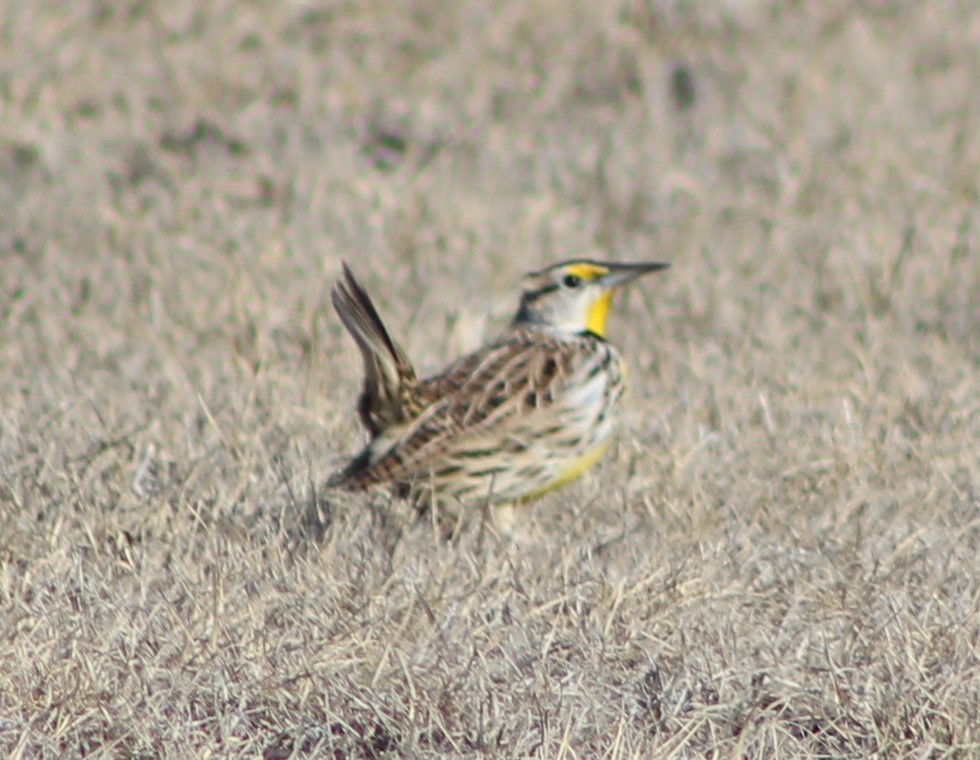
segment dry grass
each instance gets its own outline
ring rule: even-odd
[[[390,757],[975,757],[980,751],[980,125],[980,12],[975,2],[609,2],[541,0],[286,3],[2,1],[0,25],[0,752],[13,757],[141,756]],[[360,366],[324,297],[343,257],[353,262],[420,363],[430,369],[501,324],[526,268],[593,251],[626,259],[667,258],[675,267],[621,301],[611,331],[632,361],[631,421],[597,473],[529,510],[520,540],[496,537],[476,514],[454,544],[439,543],[402,503],[327,494],[320,484],[360,439],[351,405]]]

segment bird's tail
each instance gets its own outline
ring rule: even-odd
[[[358,408],[362,421],[373,436],[393,425],[404,423],[415,415],[410,405],[418,382],[415,370],[404,351],[390,336],[367,293],[354,277],[348,266],[343,263],[343,277],[333,287],[331,295],[334,307],[344,325],[355,341],[362,355],[365,371],[364,385]]]

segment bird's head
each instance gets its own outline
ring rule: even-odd
[[[605,338],[606,321],[611,305],[613,293],[619,287],[644,274],[666,268],[669,264],[656,262],[642,263],[618,263],[587,260],[573,260],[559,263],[528,274],[525,278],[523,291],[518,312],[514,320],[515,324],[542,324],[572,333],[587,332]]]

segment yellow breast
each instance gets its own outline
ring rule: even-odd
[[[532,501],[552,491],[562,488],[580,477],[597,463],[606,450],[609,444],[609,440],[604,440],[581,456],[571,462],[553,479],[540,488],[521,498],[522,502]]]

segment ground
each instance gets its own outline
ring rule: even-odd
[[[249,2],[0,0],[0,753],[13,757],[683,757],[965,757],[980,754],[980,8],[975,2],[583,0]],[[670,261],[673,268],[633,286],[616,302],[609,333],[628,359],[632,389],[619,441],[584,480],[528,507],[503,536],[475,509],[448,543],[391,494],[333,494],[323,483],[364,441],[354,410],[360,359],[329,305],[328,289],[348,260],[420,367],[433,370],[506,324],[524,271],[572,256]]]

